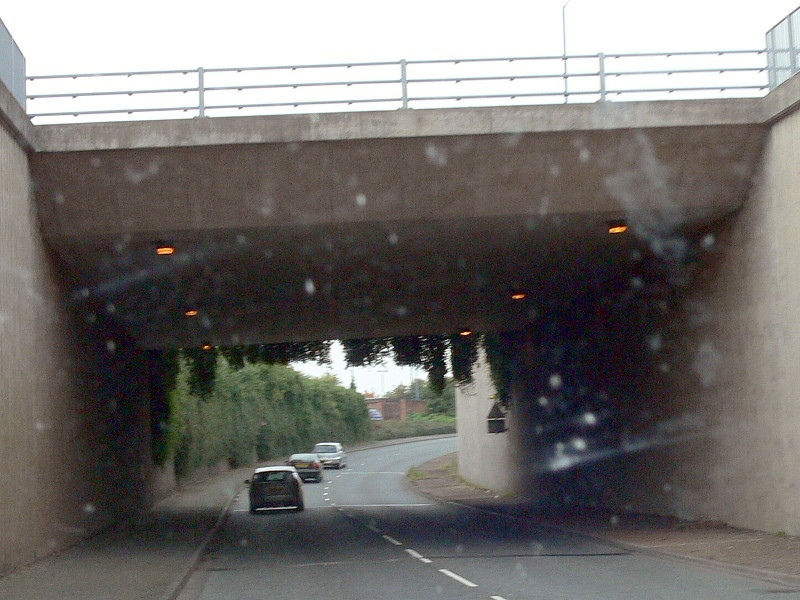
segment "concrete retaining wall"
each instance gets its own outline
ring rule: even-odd
[[[800,535],[800,365],[800,141],[800,112],[794,112],[772,125],[760,173],[746,206],[734,217],[720,242],[725,246],[694,290],[694,300],[708,318],[693,329],[692,341],[695,348],[708,347],[712,364],[705,386],[693,390],[691,399],[708,421],[713,435],[696,464],[705,471],[703,478],[695,477],[695,494],[702,498],[697,515],[762,530]]]
[[[800,149],[800,112],[786,114],[771,127],[760,170],[745,206],[712,233],[713,244],[684,301],[668,325],[672,346],[663,356],[669,374],[659,379],[651,407],[661,421],[679,433],[678,443],[623,457],[607,465],[595,489],[607,503],[620,509],[653,512],[700,520],[717,520],[745,528],[800,535],[800,368]]]
[[[701,262],[691,267],[691,283],[654,340],[652,357],[638,349],[640,361],[654,360],[648,381],[627,399],[629,415],[649,422],[647,434],[608,457],[551,475],[543,487],[530,483],[542,474],[528,472],[528,492],[549,494],[559,502],[599,503],[616,509],[668,514],[688,519],[717,520],[745,528],[800,535],[800,324],[800,119],[800,112],[785,111],[772,124],[760,169],[744,207],[708,232]],[[502,492],[519,489],[511,474],[525,472],[527,461],[536,460],[534,438],[493,437],[485,433],[485,418],[491,405],[484,368],[471,395],[459,392],[460,467],[466,479]],[[536,429],[536,411],[518,410],[519,428],[531,432]],[[538,391],[531,386],[517,397],[526,407],[534,404]],[[630,418],[626,426],[636,429]]]
[[[487,417],[493,405],[495,390],[491,381],[483,352],[480,359],[473,369],[473,383],[456,387],[456,407],[458,438],[459,471],[461,476],[470,482],[503,493],[515,493],[519,491],[521,479],[515,469],[516,461],[512,455],[514,424],[514,414],[507,415],[507,425],[510,430],[504,433],[488,434]]]
[[[30,125],[20,118],[20,110],[4,89],[0,91],[0,193],[0,461],[3,471],[0,499],[0,575],[73,543],[104,527],[132,508],[141,507],[148,499],[149,429],[144,360],[122,333],[107,327],[101,311],[76,314],[66,308],[64,270],[57,268],[42,241],[32,199],[27,150]]]

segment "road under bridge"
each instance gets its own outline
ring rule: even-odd
[[[798,259],[797,113],[800,81],[791,80],[762,99],[460,109],[34,126],[3,89],[3,164],[2,369],[7,376],[2,452],[9,481],[0,509],[11,529],[1,549],[3,564],[21,564],[90,533],[130,508],[146,505],[153,498],[146,349],[455,332],[467,326],[477,331],[504,332],[513,372],[506,434],[487,434],[486,421],[494,393],[483,368],[458,396],[462,473],[477,483],[563,501],[578,495],[615,506],[720,520],[761,529],[797,533],[796,390]],[[57,527],[41,516],[57,494]],[[526,291],[523,304],[510,300],[511,290]],[[176,249],[169,257],[156,254],[159,244]],[[624,234],[609,234],[609,225],[628,225]]]

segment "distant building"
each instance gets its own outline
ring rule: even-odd
[[[365,398],[368,408],[375,408],[382,414],[384,419],[389,419],[404,420],[410,415],[416,413],[426,413],[428,406],[428,401],[424,400],[400,398]]]

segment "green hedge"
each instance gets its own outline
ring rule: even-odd
[[[191,392],[187,363],[182,361],[175,388],[171,391],[167,445],[174,457],[178,477],[186,477],[200,467],[215,465],[224,460],[234,467],[250,464],[254,461],[283,457],[294,452],[309,451],[315,442],[333,439],[347,444],[368,439],[371,431],[366,404],[362,395],[328,380],[309,378],[283,365],[247,364],[242,368],[233,369],[221,355],[217,360],[213,390],[201,396]]]
[[[439,415],[434,418],[410,418],[406,420],[395,420],[373,421],[372,439],[377,441],[409,437],[455,433],[456,429],[455,418]]]

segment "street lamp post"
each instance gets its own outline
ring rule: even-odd
[[[384,377],[388,370],[386,369],[385,365],[382,365],[383,368],[378,370],[380,374],[381,384],[381,397],[385,399],[385,386]]]

